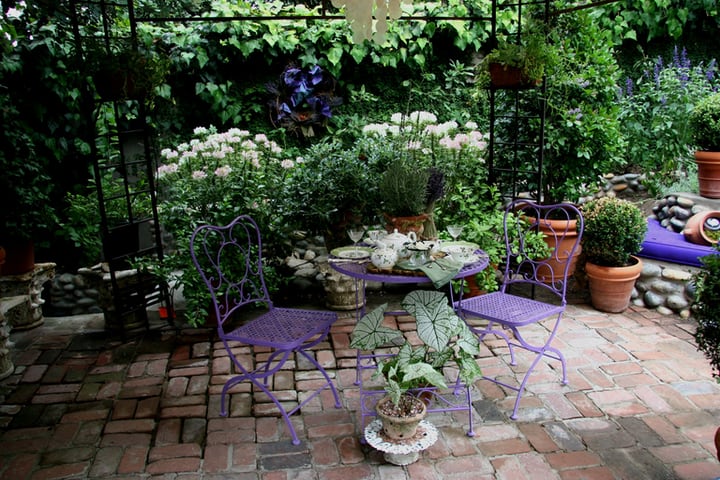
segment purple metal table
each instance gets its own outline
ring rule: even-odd
[[[367,281],[374,281],[383,283],[404,284],[431,283],[431,279],[424,275],[407,275],[375,272],[368,270],[369,260],[363,262],[353,261],[346,261],[330,258],[330,266],[337,271],[355,279],[356,295],[356,305],[359,304],[359,299],[364,298],[366,285]],[[455,280],[464,280],[464,278],[478,273],[482,271],[488,266],[489,260],[487,254],[481,250],[477,250],[475,253],[479,258],[476,262],[465,265],[461,269],[453,278]],[[455,304],[454,292],[450,284],[450,293],[451,303]],[[462,300],[463,288],[464,284],[461,282],[458,301]],[[364,302],[363,307],[358,310],[358,319],[364,314]],[[360,287],[364,296],[360,297]]]

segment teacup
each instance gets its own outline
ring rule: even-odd
[[[466,245],[449,245],[441,247],[443,252],[444,252],[454,259],[460,262],[467,263],[473,260],[475,251],[474,247]]]

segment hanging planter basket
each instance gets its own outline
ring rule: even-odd
[[[530,79],[524,76],[522,70],[518,67],[509,66],[498,63],[490,63],[488,67],[490,76],[491,85],[496,88],[511,89],[525,89],[534,88],[540,85],[541,79]]]

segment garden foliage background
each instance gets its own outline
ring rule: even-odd
[[[484,92],[474,85],[475,66],[489,47],[490,24],[469,21],[391,22],[386,45],[354,44],[346,21],[329,21],[144,23],[138,33],[145,48],[169,56],[169,73],[153,101],[153,121],[159,151],[189,141],[197,127],[214,127],[221,132],[236,128],[265,135],[286,152],[287,159],[324,154],[328,140],[351,146],[359,139],[363,124],[387,121],[393,113],[433,109],[439,121],[474,122],[479,130],[487,130],[487,106]],[[698,94],[716,88],[712,58],[720,43],[716,33],[720,20],[714,0],[652,2],[625,0],[588,10],[561,14],[576,35],[565,39],[566,56],[553,88],[550,102],[560,126],[555,145],[582,151],[581,159],[595,151],[611,151],[606,163],[597,160],[588,178],[577,178],[575,189],[594,183],[596,170],[614,167],[641,171],[676,170],[690,151],[681,130],[685,118],[677,112],[690,110]],[[69,2],[3,1],[0,23],[0,107],[3,128],[0,132],[0,201],[6,213],[0,214],[1,231],[20,230],[35,239],[38,259],[60,262],[60,269],[71,270],[96,259],[87,258],[85,244],[93,239],[93,198],[74,209],[92,190],[89,145],[83,140],[93,118],[81,92],[90,80],[85,65],[79,62],[69,20]],[[274,127],[269,110],[268,84],[276,81],[289,64],[305,67],[319,66],[337,80],[335,94],[342,99],[324,128],[310,138]],[[214,0],[202,3],[213,13],[231,15],[257,14],[272,16],[281,8],[278,2],[243,3]],[[432,14],[489,16],[490,0],[417,4]],[[171,3],[139,0],[134,3],[140,14],[159,11]],[[601,115],[611,130],[591,131],[590,115]],[[693,90],[679,90],[671,79],[684,78],[687,71]],[[297,203],[277,212],[291,218],[303,205]],[[574,106],[569,99],[587,94],[587,103]],[[459,214],[472,215],[477,205],[466,205]],[[511,27],[512,19],[500,16],[500,28]],[[603,86],[591,92],[582,86],[585,81]],[[450,220],[452,209],[440,207],[439,214]],[[573,3],[560,1],[554,7],[571,10]],[[586,53],[600,45],[610,48],[607,52]],[[274,190],[285,195],[292,184]],[[589,139],[599,144],[576,148]],[[563,148],[554,148],[558,155],[565,155]],[[674,108],[663,109],[670,99]],[[300,12],[313,7],[297,6]]]

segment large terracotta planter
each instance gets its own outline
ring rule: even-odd
[[[699,192],[701,196],[708,198],[720,198],[720,152],[695,151],[695,159],[698,169]]]
[[[383,411],[383,405],[388,402],[392,401],[389,396],[385,396],[378,401],[376,408],[377,414],[383,425],[383,431],[388,438],[395,440],[401,440],[413,438],[415,436],[419,423],[424,419],[427,414],[427,409],[425,403],[417,398],[408,395],[408,398],[416,402],[421,411],[414,416],[404,417],[386,415]]]
[[[592,306],[598,310],[611,313],[620,313],[628,307],[636,279],[640,276],[643,266],[642,261],[637,257],[633,256],[634,264],[624,267],[610,267],[600,266],[587,261],[585,265],[585,270],[588,280]]]
[[[415,232],[420,239],[424,230],[424,223],[429,217],[429,215],[425,213],[415,216],[410,216],[406,217],[400,216],[395,216],[385,213],[384,217],[386,221],[386,229],[388,233],[392,233],[396,228],[399,233],[407,234],[411,231]]]
[[[35,265],[34,245],[31,240],[10,239],[2,241],[5,252],[5,262],[2,267],[2,275],[19,275],[24,274],[33,270]]]
[[[575,272],[578,257],[582,249],[579,244],[572,257],[570,257],[570,251],[577,238],[577,220],[549,220],[545,219],[540,223],[539,228],[544,235],[545,242],[553,251],[551,258],[546,262],[551,271],[547,272],[539,271],[538,277],[544,282],[551,282],[553,277],[554,279],[562,278],[565,264],[569,258],[568,278]],[[556,239],[552,232],[560,233],[568,231],[563,239],[561,239],[560,244],[556,244]]]
[[[703,245],[712,245],[718,243],[718,239],[713,239],[708,236],[706,232],[705,224],[709,219],[711,223],[716,223],[720,222],[720,211],[709,210],[692,215],[687,222],[683,232],[684,238],[694,244]]]

